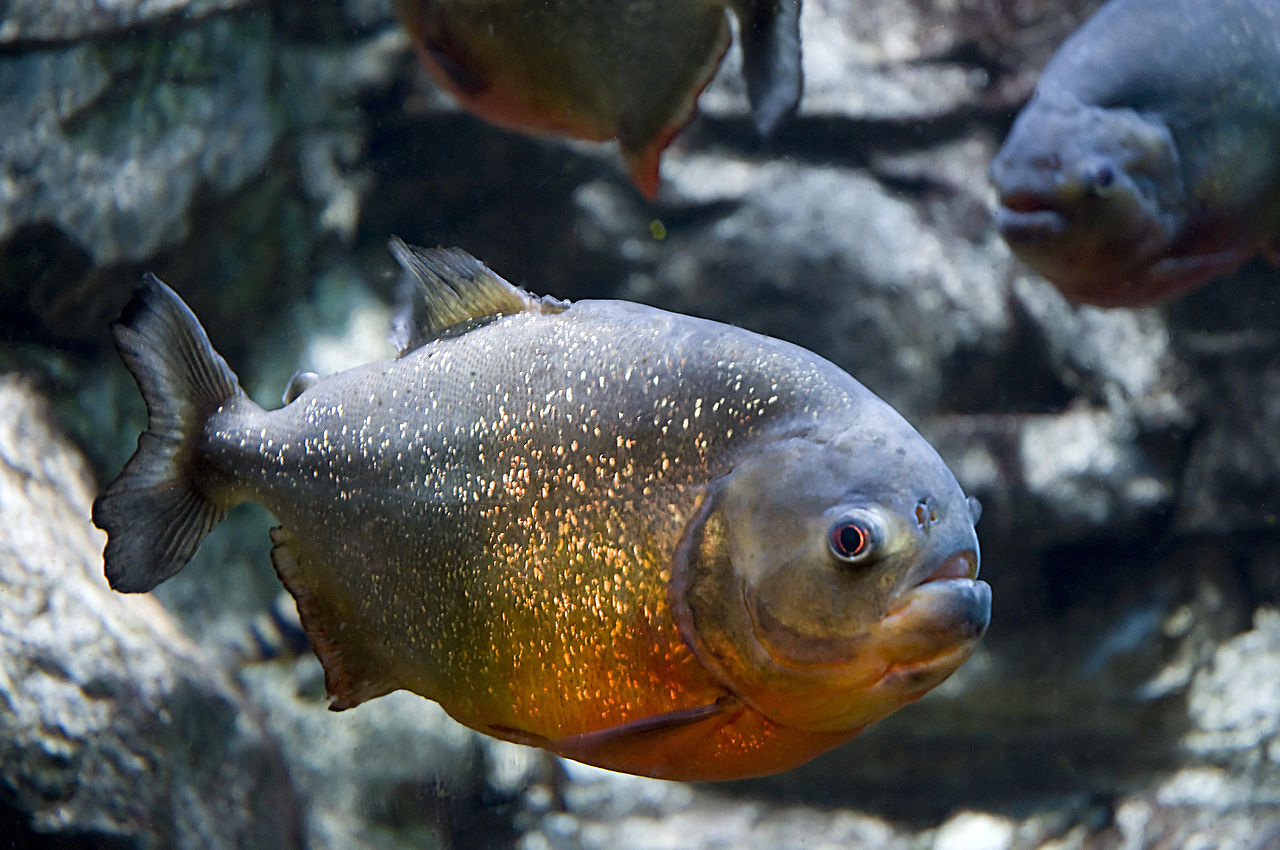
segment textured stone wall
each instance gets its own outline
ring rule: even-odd
[[[767,141],[754,136],[732,51],[693,123],[666,153],[659,199],[647,204],[628,182],[612,147],[521,137],[460,114],[427,81],[384,3],[368,0],[322,5],[185,0],[47,4],[17,0],[0,7],[0,225],[0,505],[0,825],[87,846],[113,835],[130,846],[517,847],[902,847],[969,848],[1272,847],[1280,838],[1276,680],[1280,682],[1280,316],[1276,271],[1258,263],[1166,307],[1110,312],[1074,307],[1012,258],[992,227],[986,165],[1052,49],[1099,3],[1034,0],[808,0],[802,17],[807,85],[800,112]],[[623,297],[743,325],[803,344],[842,365],[919,425],[987,509],[978,529],[994,598],[992,628],[978,655],[947,684],[827,757],[781,777],[710,787],[651,782],[569,765],[459,729],[429,703],[400,693],[338,716],[325,711],[318,667],[277,615],[262,514],[240,511],[154,599],[124,599],[106,591],[86,508],[96,485],[129,455],[141,420],[141,402],[107,342],[106,329],[142,270],[154,271],[184,294],[257,399],[273,404],[294,368],[329,370],[383,355],[392,265],[384,244],[392,232],[417,243],[460,245],[532,291],[571,298]]]

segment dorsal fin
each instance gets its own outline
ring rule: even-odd
[[[394,341],[401,356],[429,341],[448,335],[448,331],[463,332],[492,318],[521,312],[556,313],[567,309],[568,303],[547,297],[538,298],[506,281],[468,253],[458,248],[427,249],[408,245],[398,237],[392,236],[389,247],[413,285],[408,315],[398,317]]]

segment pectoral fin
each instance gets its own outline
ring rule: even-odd
[[[1145,295],[1145,303],[1168,298],[1181,294],[1212,279],[1234,273],[1249,257],[1248,253],[1236,250],[1230,250],[1210,254],[1175,256],[1166,257],[1154,263],[1143,279],[1142,290]]]
[[[590,732],[551,739],[507,727],[491,726],[489,731],[498,736],[517,743],[544,748],[564,757],[610,769],[657,777],[687,772],[687,753],[699,749],[699,745],[721,728],[733,722],[744,709],[740,699],[727,694],[713,703],[659,714]],[[679,772],[671,767],[677,764],[681,765]]]

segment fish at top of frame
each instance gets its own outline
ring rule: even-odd
[[[637,187],[650,200],[658,193],[660,154],[693,114],[697,98],[712,77],[730,43],[729,9],[737,18],[747,89],[756,126],[765,135],[798,106],[802,85],[799,26],[800,0],[647,0],[635,3],[611,0],[394,0],[393,4],[427,69],[467,110],[495,124],[528,133],[557,135],[586,140],[618,140],[627,169]]]

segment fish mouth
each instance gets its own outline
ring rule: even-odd
[[[979,571],[976,553],[971,550],[966,550],[955,554],[945,559],[940,566],[922,580],[921,585],[936,581],[941,581],[956,578],[976,579]]]
[[[789,724],[812,731],[848,730],[874,721],[918,698],[954,673],[973,653],[989,622],[991,592],[988,583],[977,580],[978,562],[976,550],[966,550],[947,557],[918,582],[895,595],[887,613],[858,637],[817,641],[809,637],[803,645],[789,645],[784,659],[778,653],[777,629],[766,646],[776,665],[828,677],[829,696],[806,708],[802,721],[792,716]],[[754,625],[771,625],[767,609],[753,611]],[[781,708],[764,714],[778,721]],[[795,706],[788,704],[784,710],[794,712]]]
[[[776,618],[767,605],[754,603],[743,587],[743,603],[751,620],[757,641],[780,666],[796,669],[847,665],[851,659],[861,657],[873,646],[879,646],[875,653],[896,665],[927,661],[962,644],[973,644],[985,633],[989,618],[991,592],[988,584],[977,580],[978,558],[975,550],[964,550],[948,557],[923,578],[891,599],[883,616],[865,633],[843,637],[822,637],[797,632]]]
[[[965,550],[949,556],[919,582],[900,593],[891,602],[885,616],[878,625],[878,636],[890,650],[895,666],[927,662],[960,646],[973,644],[982,637],[989,625],[991,590],[986,582],[978,580],[978,559],[975,550]]]
[[[1024,241],[1051,238],[1061,235],[1066,230],[1067,220],[1061,208],[1043,193],[1029,190],[1013,190],[1000,193],[998,200],[999,206],[996,213],[996,226],[1004,239]]]

